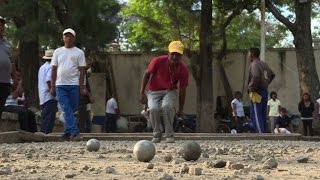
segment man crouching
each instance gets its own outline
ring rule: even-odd
[[[167,143],[174,143],[174,133],[173,128],[174,116],[174,105],[177,98],[178,91],[177,84],[179,81],[179,107],[177,113],[178,116],[181,116],[183,112],[183,108],[185,100],[186,92],[186,88],[188,84],[188,72],[187,67],[182,60],[184,45],[179,41],[172,41],[168,47],[169,51],[169,55],[164,55],[153,58],[149,64],[148,67],[143,76],[140,91],[140,102],[143,104],[148,104],[149,114],[150,119],[153,129],[153,137],[152,141],[157,143],[161,141],[162,135],[160,128],[160,107],[163,112],[163,118],[165,129],[165,135]]]

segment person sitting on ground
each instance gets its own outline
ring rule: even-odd
[[[20,129],[29,132],[37,132],[37,127],[35,119],[35,115],[33,111],[29,110],[27,107],[23,106],[20,106],[19,107],[17,98],[20,97],[22,97],[23,93],[22,81],[20,79],[19,82],[17,86],[13,89],[11,93],[8,97],[5,104],[4,111],[6,112],[17,113],[20,125]]]
[[[253,125],[248,116],[246,116],[245,118],[244,116],[243,127],[243,133],[251,133],[255,132],[254,126]]]
[[[240,91],[236,91],[234,95],[235,98],[232,100],[231,105],[233,112],[232,112],[235,123],[234,123],[236,127],[236,132],[238,133],[242,133],[243,131],[243,125],[245,116],[243,106],[242,99],[241,101],[242,93]]]
[[[283,108],[283,106],[280,110],[280,114],[277,118],[275,122],[275,126],[274,133],[279,134],[291,134],[291,133],[287,128],[289,127],[290,121],[289,117],[287,116],[287,112],[286,108]]]

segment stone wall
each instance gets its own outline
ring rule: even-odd
[[[110,53],[109,58],[113,64],[114,76],[119,99],[119,104],[122,114],[138,114],[142,111],[142,106],[139,102],[139,90],[142,76],[146,68],[148,63],[155,54],[127,53]],[[276,91],[283,106],[293,113],[298,114],[298,110],[297,105],[300,99],[299,85],[299,81],[296,61],[296,57],[294,49],[269,49],[266,54],[266,61],[277,75],[270,86],[269,91]],[[246,57],[246,51],[230,51],[227,55],[224,65],[233,91],[242,91],[244,95],[244,101],[246,105],[248,102],[248,98],[246,94],[247,90],[248,69],[249,63]],[[196,87],[194,79],[190,73],[189,84],[187,91],[187,97],[185,107],[185,113],[192,114],[196,114]],[[214,82],[214,95],[224,96],[225,94],[219,75],[214,64],[214,70],[213,74]],[[320,49],[315,49],[316,64],[319,70],[320,66]],[[103,85],[99,79],[99,83],[92,83],[92,89],[101,89]],[[189,65],[190,63],[189,59],[184,57],[185,62]],[[98,104],[101,106],[105,107],[105,101],[104,104]]]

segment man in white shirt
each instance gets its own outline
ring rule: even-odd
[[[47,134],[52,132],[54,127],[57,109],[57,101],[54,96],[50,93],[51,85],[51,79],[52,69],[50,64],[53,54],[54,50],[53,49],[49,49],[45,51],[45,56],[43,56],[43,58],[46,62],[40,67],[38,74],[38,85],[39,99],[41,107],[41,119],[42,117],[41,124],[41,132]]]
[[[86,65],[84,52],[78,48],[74,45],[76,34],[73,29],[68,28],[64,30],[63,35],[64,46],[59,48],[54,51],[51,63],[52,69],[51,94],[57,96],[59,103],[64,114],[65,122],[65,126],[64,133],[62,137],[63,141],[71,139],[72,140],[80,140],[80,135],[75,115],[78,109],[79,105],[80,94],[86,94],[86,88],[84,85],[84,78]]]
[[[116,96],[113,94],[111,98],[107,101],[106,108],[107,119],[106,128],[106,132],[116,132],[117,128],[117,124],[116,123],[120,116],[120,114],[118,106],[116,99]]]

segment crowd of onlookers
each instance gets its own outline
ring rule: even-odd
[[[288,116],[287,109],[281,106],[281,103],[278,97],[276,92],[272,91],[270,94],[270,98],[267,103],[267,122],[266,120],[267,126],[267,132],[279,134],[279,133],[284,134],[289,134],[293,131],[293,127],[291,123],[292,119]],[[308,136],[306,135],[314,136],[313,129],[313,121],[319,117],[314,117],[314,111],[319,112],[315,114],[320,114],[320,97],[314,104],[312,101],[309,93],[304,93],[301,98],[300,102],[297,104],[303,129],[303,135]],[[233,115],[232,124],[233,133],[251,132],[255,132],[254,128],[251,124],[250,117],[246,116],[244,112],[243,103],[241,98],[242,96],[241,92],[237,91],[234,95],[235,98],[232,100],[231,105]]]

